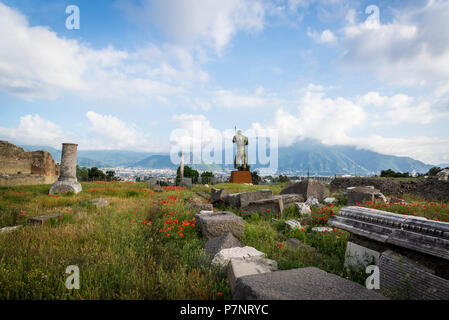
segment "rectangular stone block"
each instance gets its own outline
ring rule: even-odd
[[[386,298],[378,293],[368,289],[362,285],[329,273],[314,267],[309,267],[253,275],[243,276],[236,280],[235,291],[233,297],[234,300],[385,300]]]
[[[380,257],[379,261],[380,283],[380,289],[387,294],[399,299],[424,300],[449,300],[449,280],[436,276],[432,270],[408,258],[387,249]]]
[[[63,216],[63,213],[53,213],[55,214],[50,214],[34,217],[30,218],[27,220],[27,224],[31,226],[40,226],[44,224],[47,220],[53,218],[57,220],[58,218]]]
[[[257,213],[261,215],[272,214],[282,214],[284,209],[283,200],[280,196],[276,198],[263,199],[250,202],[246,207],[242,209],[242,214],[245,214],[249,215]]]
[[[197,223],[201,229],[203,235],[209,239],[219,236],[228,232],[232,233],[235,236],[241,236],[244,232],[244,228],[243,219],[231,212],[223,211],[219,212],[198,214],[194,215]]]

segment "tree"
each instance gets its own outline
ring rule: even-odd
[[[436,176],[436,174],[442,170],[443,170],[442,168],[435,166],[436,167],[432,167],[431,170],[430,168],[426,175],[431,176]]]
[[[396,172],[394,170],[390,169],[386,170],[382,170],[380,176],[381,177],[388,177],[397,178],[406,177],[410,177],[409,173],[407,171],[406,173]]]
[[[196,170],[195,170],[188,166],[184,166],[184,177],[187,177],[192,178],[192,183],[196,183],[198,182],[199,172]],[[180,167],[178,167],[177,172],[176,180],[176,184],[179,185],[181,179],[180,178]]]
[[[290,181],[289,177],[282,175],[281,174],[278,178],[278,182],[281,183],[286,183],[290,182]]]
[[[78,164],[76,168],[76,173],[78,181],[88,181],[88,168],[86,167],[80,167]]]
[[[214,175],[212,172],[208,171],[205,171],[201,173],[201,180],[202,184],[210,183],[211,178],[215,176]]]
[[[252,173],[251,171],[252,183],[255,185],[257,185],[261,182],[262,178],[258,175],[257,171],[253,171]]]
[[[120,178],[116,176],[115,175],[115,171],[106,171],[106,180],[109,181],[116,181],[120,180]]]
[[[88,169],[88,180],[91,181],[102,181],[106,180],[106,176],[104,172],[96,167],[91,167],[93,168]]]

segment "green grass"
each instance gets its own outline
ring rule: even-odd
[[[226,277],[220,271],[213,267],[202,249],[206,241],[195,224],[194,213],[188,210],[189,199],[197,197],[196,192],[210,193],[211,188],[196,185],[192,191],[169,188],[159,194],[147,189],[146,183],[102,182],[82,183],[83,190],[79,195],[69,194],[48,196],[49,185],[0,188],[0,227],[21,224],[25,226],[15,231],[0,233],[0,299],[231,299],[231,294]],[[301,220],[302,224],[309,227],[303,230],[292,230],[285,226],[285,219],[299,219],[298,210],[294,207],[287,208],[282,217],[276,217],[279,221],[272,222],[272,214],[244,216],[245,232],[240,240],[245,244],[266,253],[268,258],[276,260],[280,270],[313,266],[363,284],[366,274],[346,270],[343,266],[345,251],[349,233],[339,230],[328,233],[316,233],[311,231],[312,226],[325,225],[332,213],[336,214],[344,204],[344,198],[340,197],[338,205],[320,210],[314,210],[311,218]],[[399,213],[415,214],[441,220],[449,218],[447,204],[437,203],[422,203],[416,198],[411,206],[393,205],[381,209]],[[66,268],[70,265],[77,265],[80,269],[80,290],[65,289]],[[226,189],[231,192],[239,192],[270,188],[277,195],[283,186],[258,186],[221,184],[213,187]],[[42,227],[26,226],[27,218],[50,213],[61,213],[61,218],[48,219]],[[288,238],[296,238],[309,246],[292,251],[286,248],[285,243]],[[89,200],[100,197],[110,201],[110,206],[97,209]],[[239,210],[223,206],[219,209],[232,211],[239,215]]]

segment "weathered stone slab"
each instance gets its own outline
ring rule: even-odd
[[[55,214],[50,214],[34,217],[30,218],[27,220],[27,224],[31,226],[40,226],[44,224],[47,220],[53,218],[57,220],[58,218],[63,216],[63,213],[53,213]]]
[[[244,247],[235,247],[226,249],[222,249],[221,251],[217,253],[211,263],[217,266],[226,267],[231,259],[240,258],[250,258],[248,257],[265,258],[265,253],[259,251],[252,247],[246,246]]]
[[[281,194],[283,195],[279,195],[272,197],[275,198],[282,198],[284,208],[287,208],[294,205],[298,202],[302,202],[304,201],[304,197],[302,195],[298,194]]]
[[[372,209],[361,207],[353,206],[342,208],[338,214],[331,217],[329,224],[333,226],[347,231],[353,234],[379,242],[404,248],[410,250],[416,251],[446,260],[449,260],[449,223],[429,220],[422,217],[403,215]]]
[[[388,294],[400,299],[423,300],[449,300],[449,280],[436,276],[433,271],[420,264],[415,261],[401,255],[390,250],[386,250],[380,257],[379,262],[380,284],[380,289]]]
[[[317,181],[312,179],[306,180],[290,184],[283,189],[279,194],[301,194],[305,200],[310,197],[314,197],[321,201],[325,198],[329,196],[329,190],[325,186],[325,185]]]
[[[250,202],[263,199],[268,198],[272,196],[272,190],[266,189],[264,190],[259,190],[255,192],[243,192],[239,193],[231,194],[227,197],[225,201],[227,204],[232,206],[236,208],[243,208],[247,206]]]
[[[242,209],[242,214],[252,214],[256,213],[261,214],[282,214],[284,207],[283,200],[280,196],[276,198],[263,199],[259,200],[250,202],[246,207]]]
[[[243,219],[231,212],[223,211],[219,212],[198,214],[194,215],[198,225],[200,226],[202,234],[209,239],[219,236],[228,232],[231,232],[233,235],[238,236],[243,235],[244,229]]]
[[[232,292],[235,287],[235,281],[239,278],[243,276],[266,273],[271,272],[277,270],[277,262],[271,259],[259,258],[249,257],[251,258],[234,258],[230,260],[227,267],[228,271],[228,279]]]
[[[209,211],[213,211],[213,206],[212,204],[202,203],[191,203],[189,206],[189,210],[193,212]]]
[[[241,243],[232,233],[228,232],[228,233],[223,234],[220,236],[214,238],[207,241],[204,248],[210,255],[214,256],[219,252],[224,249],[226,249],[236,247],[244,247]]]
[[[91,203],[98,208],[105,207],[109,205],[109,201],[105,199],[101,198],[95,198],[90,200]]]
[[[213,204],[218,202],[222,202],[225,203],[230,195],[230,194],[227,190],[223,189],[219,189],[213,188],[211,190],[210,202]]]
[[[155,177],[150,177],[149,180],[148,185],[151,190],[154,186],[155,186],[159,184],[158,181],[159,180]]]
[[[296,269],[244,276],[237,279],[235,286],[234,300],[382,300],[387,298],[359,284],[313,267],[304,268]]]

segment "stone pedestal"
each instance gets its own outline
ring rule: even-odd
[[[231,174],[230,182],[233,183],[240,183],[238,184],[247,183],[252,183],[251,171],[232,171]]]
[[[77,144],[63,143],[62,150],[60,170],[60,175],[58,180],[52,186],[50,190],[49,194],[68,192],[73,192],[76,194],[81,192],[82,188],[78,181],[77,182],[76,174]]]

